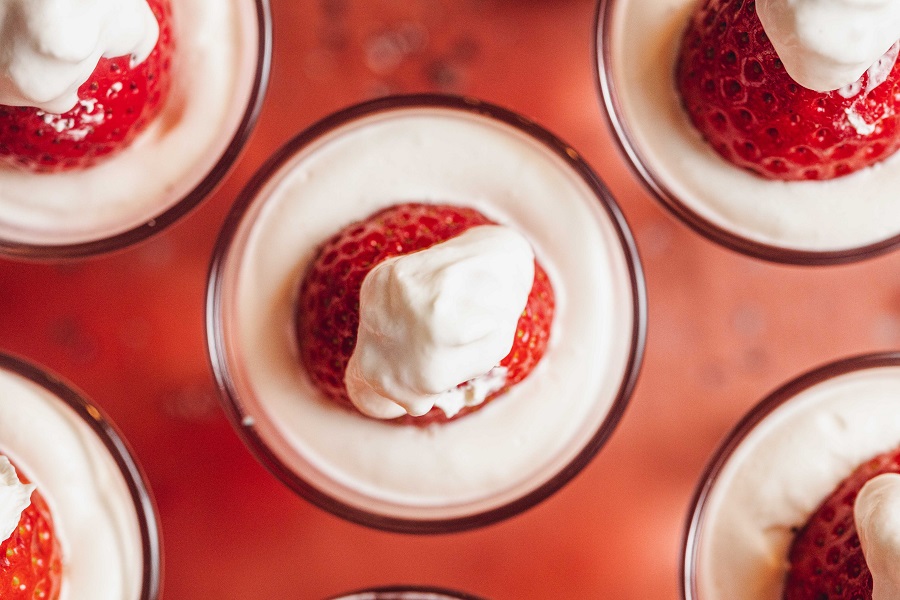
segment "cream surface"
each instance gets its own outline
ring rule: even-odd
[[[860,464],[870,458],[900,445],[900,367],[884,367],[847,374],[819,384],[799,394],[766,417],[744,440],[723,468],[707,500],[706,513],[699,535],[698,600],[780,600],[788,563],[787,554],[793,538],[792,527],[801,527],[819,504]]]
[[[14,467],[6,456],[0,455],[0,543],[6,541],[14,532],[21,518],[22,512],[29,506],[31,494],[35,488],[34,484],[23,484],[20,480]]]
[[[135,63],[142,62],[150,53],[158,40],[159,26],[146,0],[0,0],[0,104],[41,108],[47,112],[59,114],[72,109],[78,101],[77,90],[89,77],[101,57],[109,58],[130,55]]]
[[[350,399],[367,416],[388,419],[408,414],[422,416],[438,404],[450,417],[464,406],[480,404],[488,393],[503,386],[506,371],[496,387],[470,386],[468,398],[445,400],[465,393],[456,387],[474,378],[486,376],[511,350],[519,318],[524,310],[534,278],[534,255],[527,240],[512,229],[500,226],[479,226],[467,231],[455,238],[418,252],[384,260],[365,276],[360,292],[360,319],[357,343],[347,365],[345,380]]]
[[[797,82],[810,89],[825,92],[852,85],[881,58],[900,38],[900,4],[893,0],[757,0],[756,7],[760,20],[787,72]]]
[[[149,222],[188,194],[212,168],[226,148],[242,118],[252,86],[257,56],[256,8],[253,0],[172,0],[174,32],[177,46],[173,64],[173,86],[163,112],[129,148],[92,168],[83,171],[58,174],[36,174],[0,169],[0,239],[24,243],[53,245],[76,243],[107,237]]]
[[[872,600],[900,600],[900,572],[897,567],[900,562],[900,474],[886,473],[869,480],[861,489],[854,503],[854,519],[866,563],[873,578],[873,591]]]
[[[239,232],[224,285],[234,290],[225,294],[223,313],[236,385],[251,417],[246,420],[281,458],[315,486],[349,505],[401,518],[451,518],[499,506],[537,488],[569,463],[602,423],[618,392],[628,360],[634,316],[627,262],[615,231],[590,188],[555,155],[514,128],[478,115],[436,108],[410,108],[381,113],[340,127],[294,157],[284,178],[276,178],[260,193],[269,200],[249,215],[254,227]],[[292,326],[295,289],[318,245],[339,229],[386,206],[407,201],[450,203],[475,207],[494,220],[524,234],[553,282],[557,304],[550,348],[534,373],[510,392],[475,413],[450,424],[423,428],[390,425],[355,414],[322,398],[305,375],[296,352]]]
[[[142,558],[141,542],[135,507],[125,481],[112,457],[94,433],[67,405],[39,386],[9,371],[0,370],[0,450],[28,474],[48,502],[63,552],[63,582],[61,600],[135,600],[141,596]]]
[[[872,244],[900,234],[900,203],[896,202],[894,190],[900,188],[900,155],[852,175],[825,182],[782,182],[765,180],[735,167],[714,153],[691,125],[681,106],[674,84],[674,64],[683,30],[691,13],[698,5],[692,0],[618,0],[613,11],[611,36],[603,41],[611,47],[613,78],[621,103],[620,119],[630,131],[634,145],[647,167],[655,173],[660,184],[692,211],[718,227],[752,241],[793,250],[820,251],[839,251]]]

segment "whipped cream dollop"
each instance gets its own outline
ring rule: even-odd
[[[36,486],[32,484],[23,484],[19,479],[13,466],[7,457],[0,455],[0,543],[6,541],[14,532],[19,522],[22,512],[31,504],[31,495]]]
[[[450,417],[464,406],[480,404],[488,394],[505,386],[505,370],[497,365],[511,350],[519,317],[524,309],[534,280],[534,253],[528,241],[518,232],[503,226],[489,225],[472,227],[460,235],[424,250],[384,260],[365,276],[360,292],[360,321],[356,346],[345,371],[345,383],[351,400],[361,412],[374,418],[391,419],[407,414],[421,416],[437,405]]]
[[[895,0],[757,0],[756,5],[759,18],[787,72],[796,82],[812,90],[823,92],[835,90],[854,83],[888,51],[900,37],[900,3]]]
[[[63,113],[73,108],[78,101],[77,90],[90,76],[102,56],[108,58],[131,55],[133,64],[141,63],[150,53],[158,40],[159,26],[146,0],[0,0],[0,104],[37,107],[49,113]]]
[[[869,480],[858,493],[854,506],[854,518],[863,553],[873,578],[873,600],[900,600],[900,519],[900,474],[892,473],[885,473]]]

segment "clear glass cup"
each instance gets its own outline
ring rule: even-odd
[[[63,587],[72,598],[91,598],[95,600],[155,600],[160,597],[161,575],[161,544],[157,514],[149,488],[125,441],[99,408],[84,397],[81,393],[52,373],[18,357],[0,353],[0,451],[26,473],[48,502],[56,530],[63,541]]]
[[[695,492],[686,528],[682,561],[682,596],[688,600],[781,600],[789,549],[795,529],[801,527],[818,506],[858,464],[900,445],[900,352],[860,355],[830,363],[808,372],[780,387],[749,411],[724,440],[710,460]]]
[[[348,594],[335,597],[329,600],[482,600],[479,598],[471,595],[439,588],[429,587],[414,587],[395,586],[391,587],[382,587],[352,592]]]
[[[388,97],[347,108],[317,123],[287,143],[255,176],[228,216],[214,253],[207,299],[207,344],[225,410],[247,446],[271,472],[304,498],[344,518],[376,528],[415,533],[444,532],[479,527],[517,514],[552,494],[579,472],[606,441],[623,413],[637,376],[645,339],[646,299],[641,267],[629,228],[608,191],[574,149],[526,118],[476,99],[434,95]],[[368,419],[321,398],[302,370],[292,332],[294,292],[316,247],[342,227],[384,206],[405,201],[436,201],[472,205],[523,232],[531,240],[554,285],[559,300],[551,345],[538,370],[508,393],[477,412],[444,426],[404,427]],[[472,444],[487,447],[472,455]]]
[[[258,118],[268,80],[271,51],[271,23],[269,0],[172,0],[175,44],[172,87],[161,115],[124,151],[88,169],[60,174],[29,174],[0,169],[0,254],[25,259],[74,258],[117,250],[145,239],[177,221],[207,197],[223,180],[241,152]]]
[[[892,196],[900,181],[900,157],[894,156],[874,168],[830,181],[780,182],[762,179],[728,163],[712,150],[690,123],[676,91],[674,69],[683,31],[693,10],[700,6],[695,0],[598,0],[594,49],[599,92],[608,123],[630,168],[647,189],[670,213],[700,234],[721,245],[747,255],[780,263],[811,265],[846,263],[875,256],[895,248],[900,242],[900,207]]]

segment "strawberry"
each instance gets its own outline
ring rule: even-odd
[[[867,481],[882,473],[900,473],[900,449],[877,456],[861,465],[843,481],[817,509],[802,529],[797,533],[789,554],[790,566],[784,594],[785,600],[872,600],[873,581],[864,557],[856,529],[853,510],[856,496]]]
[[[314,384],[329,398],[348,407],[353,407],[344,384],[344,372],[355,347],[359,318],[359,296],[363,279],[374,266],[390,257],[422,250],[452,238],[472,227],[494,223],[474,209],[454,206],[408,203],[387,208],[362,221],[349,225],[324,243],[308,270],[300,286],[296,324],[301,357]],[[526,377],[542,357],[547,345],[554,308],[554,295],[548,277],[536,260],[534,282],[524,310],[518,322],[514,343],[510,352],[500,364],[508,369],[505,387],[491,395],[488,401]],[[440,409],[435,408],[422,417],[403,417],[397,421],[421,425],[448,419]],[[453,419],[473,411],[476,407],[462,409]]]
[[[34,107],[16,107],[0,105],[0,162],[20,169],[37,172],[56,172],[89,167],[102,158],[125,148],[159,114],[170,85],[170,66],[173,46],[169,0],[147,0],[160,26],[158,42],[148,58],[136,65],[131,65],[131,57],[101,58],[90,78],[78,89],[78,102],[74,108],[60,115],[48,113]]]
[[[31,496],[31,503],[22,513],[18,525],[10,538],[0,543],[0,598],[7,600],[54,600],[59,597],[62,578],[61,551],[59,542],[55,534],[49,507],[39,491],[35,490]],[[19,473],[19,479],[24,483],[28,483],[27,479]]]
[[[869,90],[869,73],[864,74],[856,84],[827,93],[816,92],[796,84],[786,72],[759,20],[754,2],[743,0],[709,0],[690,22],[683,39],[676,71],[677,86],[684,106],[692,122],[715,150],[726,159],[763,177],[787,180],[828,179],[848,174],[884,159],[900,147],[898,104],[900,100],[900,64],[895,63],[897,45],[882,60],[894,65],[885,81]]]

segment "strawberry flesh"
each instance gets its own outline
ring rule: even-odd
[[[0,543],[0,598],[7,600],[54,600],[59,598],[62,580],[62,565],[60,544],[54,530],[52,518],[46,501],[37,489],[31,494],[31,504],[23,511],[18,524],[10,538]],[[24,484],[29,482],[19,471],[19,478]]]
[[[78,90],[79,101],[74,108],[60,115],[48,113],[35,107],[16,107],[0,105],[0,163],[17,169],[35,172],[57,172],[90,167],[98,161],[127,147],[134,139],[159,113],[169,90],[173,43],[170,0],[147,0],[159,24],[159,37],[156,45],[148,57],[137,65],[131,65],[131,57],[101,58],[91,76]]]
[[[794,82],[785,70],[757,16],[755,2],[744,0],[709,0],[693,17],[684,35],[676,71],[677,86],[684,106],[692,122],[716,152],[734,164],[766,178],[789,180],[830,179],[851,173],[884,159],[900,147],[898,104],[900,100],[900,64],[895,62],[886,80],[868,91],[869,73],[864,74],[858,82],[859,90],[852,94],[844,89],[825,93],[810,90]],[[884,60],[894,60],[889,52]]]
[[[790,568],[787,578],[784,596],[785,600],[872,600],[873,580],[863,554],[855,524],[853,509],[856,496],[867,481],[883,473],[900,473],[900,450],[895,450],[876,457],[861,465],[826,498],[796,535],[789,554]]]
[[[309,267],[301,284],[297,305],[296,326],[301,358],[314,385],[332,400],[355,411],[344,384],[344,372],[355,347],[359,320],[359,296],[363,279],[374,266],[388,258],[421,250],[454,237],[473,226],[495,224],[475,209],[457,206],[410,203],[389,207],[360,222],[351,224],[325,242]],[[508,369],[505,388],[490,395],[480,406],[463,408],[453,419],[472,412],[523,379],[532,371],[546,350],[554,308],[554,293],[544,270],[536,260],[534,282],[524,310],[519,319],[512,349],[500,364]],[[394,422],[422,425],[449,420],[443,411],[436,407],[421,417],[401,417]]]

